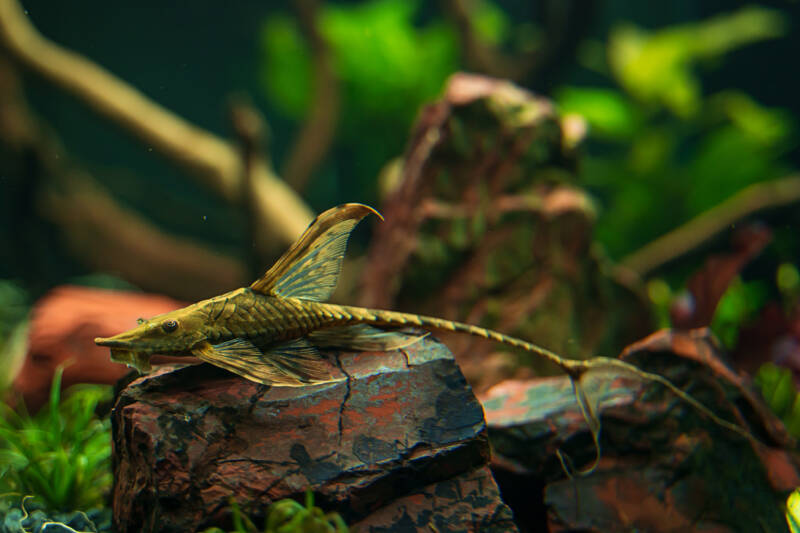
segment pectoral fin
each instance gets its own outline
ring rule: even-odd
[[[237,374],[257,383],[279,386],[298,386],[329,381],[331,377],[321,357],[314,347],[304,339],[272,345],[264,353],[246,339],[238,338],[219,344],[202,343],[191,352],[202,360]]]
[[[297,385],[326,382],[333,381],[326,363],[315,346],[304,337],[290,341],[270,345],[265,351],[265,355],[286,378],[287,380],[294,379]]]
[[[358,351],[385,351],[401,349],[416,343],[429,334],[417,335],[395,331],[388,331],[364,324],[358,324],[349,326],[335,327],[314,331],[307,336],[314,345],[324,348],[335,348]]]
[[[319,301],[327,300],[335,289],[341,269],[343,258],[350,233],[358,222],[370,213],[381,215],[366,205],[351,203],[332,208],[318,216],[299,239],[262,277],[251,284],[251,289],[265,294]]]
[[[280,381],[282,377],[278,371],[266,361],[261,351],[245,339],[235,339],[225,343],[214,345],[207,342],[201,344],[192,350],[193,355],[204,361],[244,377],[252,381],[264,384],[272,384]]]

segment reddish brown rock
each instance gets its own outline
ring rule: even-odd
[[[480,531],[515,531],[509,509],[500,501],[495,483],[484,468],[490,455],[482,409],[445,347],[429,337],[400,352],[328,355],[340,381],[308,387],[272,387],[256,384],[208,365],[167,369],[137,380],[121,392],[113,413],[115,480],[113,505],[117,531],[192,531],[224,521],[231,495],[256,519],[271,502],[288,497],[301,498],[308,487],[313,490],[319,507],[340,512],[348,523],[359,523],[363,531],[377,530],[395,517],[416,524],[447,524],[444,530]]]
[[[589,430],[579,411],[569,378],[560,377],[502,383],[481,395],[493,448],[493,468],[506,502],[512,507],[521,526],[531,530],[612,532],[638,530],[659,532],[686,531],[731,531],[782,530],[786,526],[779,510],[787,489],[797,485],[798,457],[780,422],[767,410],[744,377],[731,372],[721,358],[718,345],[707,330],[662,331],[634,344],[624,351],[624,358],[643,368],[665,375],[721,417],[745,425],[762,442],[754,444],[735,433],[717,425],[657,385],[615,379],[609,382],[600,402],[602,457],[593,473],[568,479],[555,452],[560,451],[575,470],[591,466],[596,456]],[[525,517],[525,510],[537,505],[531,499],[515,503],[510,491],[541,494],[540,515]]]
[[[93,383],[112,384],[128,372],[127,366],[110,361],[109,349],[96,346],[93,339],[98,336],[111,336],[134,326],[138,317],[148,317],[178,308],[184,304],[164,296],[72,286],[61,286],[52,290],[37,302],[33,310],[29,333],[29,346],[26,358],[12,385],[14,391],[21,395],[29,409],[36,410],[46,401],[55,368],[64,364],[63,387],[78,383]]]
[[[407,496],[401,497],[371,514],[363,521],[353,525],[352,529],[364,533],[375,533],[391,531],[457,531],[480,532],[491,531],[502,532],[517,531],[510,510],[500,499],[491,471],[487,465],[480,468],[416,490]]]
[[[613,269],[592,244],[592,229],[596,214],[590,195],[580,187],[576,146],[581,128],[563,121],[552,102],[504,80],[457,72],[447,80],[441,98],[420,110],[403,158],[386,167],[383,183],[389,186],[380,208],[386,222],[376,225],[360,280],[359,305],[430,315],[487,327],[580,358],[616,351],[651,331],[650,304],[640,280],[632,273]],[[517,354],[494,343],[456,333],[439,335],[449,347],[471,385],[480,392],[506,378],[524,378],[531,365],[538,375],[556,370],[538,359],[522,365]]]

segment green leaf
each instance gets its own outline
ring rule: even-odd
[[[791,371],[785,368],[780,367],[772,363],[765,363],[759,369],[754,379],[755,383],[761,391],[762,395],[772,411],[780,417],[786,414],[793,403],[796,394],[796,390],[794,386]]]
[[[456,47],[455,36],[449,28],[440,24],[430,24],[420,29],[413,21],[420,4],[419,0],[373,0],[356,4],[327,4],[321,15],[320,30],[333,50],[337,71],[347,88],[348,107],[354,106],[359,114],[376,113],[396,116],[409,114],[412,119],[418,106],[425,100],[435,96],[447,75],[456,69]]]
[[[264,533],[312,533],[316,532],[333,533],[348,533],[348,528],[344,521],[338,513],[326,513],[321,509],[314,506],[313,492],[309,488],[305,496],[305,506],[292,499],[279,500],[268,507],[266,514]],[[230,502],[231,515],[234,529],[231,533],[255,533],[257,529],[253,522],[243,513],[235,500],[231,497]],[[220,528],[208,528],[202,533],[225,533]]]
[[[261,46],[264,57],[260,74],[262,85],[265,89],[273,105],[289,117],[302,117],[309,104],[311,92],[311,66],[309,49],[300,32],[295,19],[284,15],[276,15],[266,21],[261,34]]]
[[[800,288],[800,272],[796,266],[790,263],[783,263],[779,265],[776,274],[776,282],[779,289],[782,293],[792,293],[798,291]]]
[[[556,93],[555,98],[562,114],[575,113],[581,115],[589,124],[593,135],[615,139],[626,139],[631,137],[636,129],[637,121],[636,112],[624,95],[618,91],[610,89],[575,87],[566,87],[561,89]]]
[[[754,317],[767,301],[768,295],[768,288],[764,282],[759,280],[745,283],[738,276],[724,293],[717,306],[711,325],[713,331],[728,348],[733,348],[738,338],[738,332],[743,324]]]
[[[698,62],[718,57],[734,49],[753,42],[777,37],[783,34],[785,25],[779,12],[759,7],[747,7],[733,13],[721,15],[701,22],[675,26],[651,33],[631,25],[622,25],[611,31],[608,51],[610,68],[617,80],[629,93],[649,105],[662,106],[681,117],[687,117],[696,113],[700,106],[701,98],[700,84],[692,69]]]
[[[800,394],[795,384],[791,370],[776,365],[772,363],[765,363],[759,369],[754,379],[754,383],[759,389],[767,404],[784,423],[789,434],[796,439],[800,437]]]
[[[793,124],[786,110],[766,108],[746,94],[739,91],[724,91],[710,98],[709,105],[720,109],[723,115],[753,143],[760,146],[769,147],[782,143],[788,139],[793,129]]]
[[[788,496],[786,504],[786,519],[791,533],[800,533],[800,489],[796,489]]]
[[[92,508],[103,504],[112,482],[110,467],[110,424],[107,419],[101,420],[94,414],[97,404],[110,396],[110,387],[89,386],[72,388],[62,397],[60,390],[61,374],[60,368],[53,380],[49,402],[39,414],[32,416],[23,410],[15,412],[4,404],[0,410],[0,463],[4,463],[0,484],[0,491],[19,492],[36,496],[49,510],[56,511]]]

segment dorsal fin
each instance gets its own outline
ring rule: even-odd
[[[250,289],[266,294],[318,301],[327,300],[335,289],[341,269],[347,241],[352,230],[359,221],[370,213],[375,214],[383,220],[382,216],[374,209],[363,204],[349,203],[328,210],[318,216],[310,225],[304,233],[276,263],[262,277],[251,284]]]

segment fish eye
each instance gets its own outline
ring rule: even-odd
[[[136,322],[137,322],[138,325],[140,325],[146,322],[147,321],[143,318],[137,318]]]
[[[167,320],[162,324],[162,328],[165,332],[169,333],[173,332],[177,329],[178,325],[177,321],[173,320]]]

